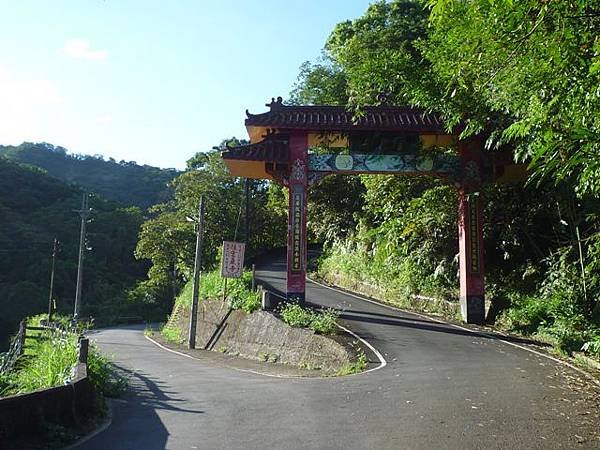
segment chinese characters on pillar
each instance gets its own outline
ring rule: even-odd
[[[479,253],[480,253],[479,230],[479,221],[477,205],[475,201],[469,201],[469,244],[470,264],[469,269],[472,274],[479,274],[480,270]]]
[[[228,241],[223,241],[223,253],[221,271],[221,276],[225,278],[239,278],[242,276],[244,261],[245,244],[243,243]]]
[[[294,272],[300,272],[302,269],[302,248],[301,239],[302,231],[303,193],[293,193],[292,196],[293,201],[292,202],[292,265],[291,270]]]

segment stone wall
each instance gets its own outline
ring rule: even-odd
[[[196,339],[197,347],[241,356],[246,358],[287,364],[307,368],[318,368],[327,372],[335,372],[354,359],[353,351],[333,337],[320,335],[309,329],[291,327],[270,312],[258,311],[250,314],[237,310],[231,311],[227,303],[220,300],[202,300],[199,306]],[[181,330],[187,330],[189,322],[189,311],[180,315],[178,326]]]
[[[79,363],[75,368],[75,379],[69,384],[18,395],[0,398],[0,449],[4,447],[4,443],[15,437],[34,434],[38,432],[48,423],[76,426],[85,422],[92,416],[94,404],[95,395],[87,373],[87,363]]]

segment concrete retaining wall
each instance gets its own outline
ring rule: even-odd
[[[47,422],[68,425],[79,425],[89,418],[92,413],[94,402],[94,392],[87,375],[87,363],[79,363],[75,370],[76,375],[73,382],[65,385],[24,394],[0,398],[0,450],[3,442],[14,437],[35,433]]]
[[[197,332],[196,336],[197,348],[203,348],[241,356],[251,359],[282,363],[308,368],[317,368],[334,373],[344,365],[351,362],[354,356],[352,351],[333,337],[318,335],[311,330],[291,327],[269,312],[259,311],[249,314],[238,310],[230,311],[227,303],[220,300],[203,300],[199,306]],[[189,322],[189,312],[181,315],[178,325],[180,329],[186,330]]]

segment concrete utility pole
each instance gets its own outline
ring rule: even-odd
[[[85,244],[86,224],[92,210],[88,206],[88,194],[83,192],[82,205],[80,210],[75,210],[81,217],[80,239],[79,248],[78,269],[74,311],[73,320],[78,320],[81,302],[82,280],[83,265]]]
[[[50,287],[48,307],[48,323],[50,323],[52,319],[53,305],[53,288],[54,284],[55,264],[57,250],[58,242],[56,236],[54,239],[52,257],[51,275],[50,282]]]
[[[203,239],[204,217],[204,200],[202,195],[200,198],[198,212],[198,218],[194,220],[196,228],[196,243],[194,269],[193,287],[192,296],[192,304],[189,328],[188,343],[188,349],[195,349],[196,339],[197,320],[198,300],[198,296],[200,273]]]

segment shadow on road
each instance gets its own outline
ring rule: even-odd
[[[471,337],[479,337],[487,339],[496,339],[500,338],[509,342],[528,345],[529,344],[535,344],[544,347],[549,347],[548,344],[533,341],[512,336],[498,335],[462,330],[449,325],[431,320],[405,316],[401,316],[401,311],[396,315],[378,313],[361,310],[349,310],[342,308],[333,308],[340,311],[342,319],[353,322],[362,322],[396,326],[457,335]],[[285,293],[264,279],[260,279],[259,284],[263,285],[264,289],[271,291],[281,298],[285,298]],[[307,301],[307,305],[316,308],[322,308],[323,305],[313,302]],[[276,263],[271,263],[268,268],[272,270]],[[282,266],[285,270],[285,264],[281,263]],[[367,336],[361,335],[366,338]]]
[[[113,424],[105,431],[77,447],[78,450],[104,450],[108,449],[147,450],[164,450],[167,446],[167,442],[170,435],[160,416],[158,411],[172,411],[185,414],[203,414],[204,411],[177,406],[188,401],[177,397],[176,393],[169,391],[165,383],[154,379],[141,372],[132,370],[116,364],[115,368],[124,376],[129,379],[129,387],[127,393],[123,399],[116,399],[113,403]]]
[[[493,334],[481,333],[474,331],[468,331],[455,328],[445,324],[431,321],[414,319],[405,317],[378,314],[362,311],[342,311],[341,318],[345,320],[356,322],[363,322],[396,326],[457,335],[490,339],[502,339],[509,342],[524,344],[532,344],[532,340],[523,339],[516,337],[503,335],[499,336]],[[535,342],[536,345],[549,346],[547,344]]]
[[[130,382],[132,393],[137,400],[136,403],[141,406],[151,408],[155,410],[165,410],[195,414],[203,414],[204,411],[182,408],[176,406],[175,404],[183,402],[187,402],[187,400],[174,397],[176,393],[166,390],[164,387],[166,383],[154,380],[146,375],[142,372],[134,371],[125,368],[118,365],[114,365],[118,370],[127,375],[131,379],[136,379],[143,383],[143,386],[135,382]]]

